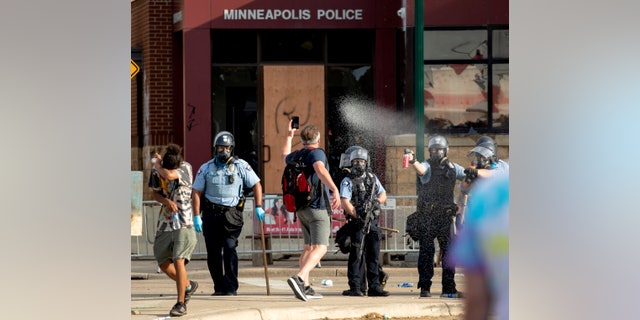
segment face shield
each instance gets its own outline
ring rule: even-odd
[[[350,156],[350,154],[344,153],[342,153],[340,157],[340,161],[339,166],[340,169],[346,169],[351,167]]]
[[[493,153],[490,149],[480,146],[476,146],[467,154],[467,158],[468,158],[476,164],[476,167],[481,169],[489,167],[491,163],[490,159],[493,155]]]

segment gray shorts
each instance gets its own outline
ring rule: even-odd
[[[307,206],[307,208],[297,211],[297,216],[300,221],[303,234],[304,244],[307,245],[329,245],[329,240],[331,229],[330,217],[325,209],[313,209]]]
[[[185,259],[185,263],[188,263],[196,246],[197,242],[196,232],[194,228],[182,228],[178,230],[162,232],[157,232],[155,237],[153,251],[154,251],[154,255],[158,263],[161,264],[170,259]]]

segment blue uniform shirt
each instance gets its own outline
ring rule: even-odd
[[[340,186],[340,194],[341,198],[345,198],[351,200],[352,196],[352,192],[353,186],[352,180],[348,176],[342,179]],[[378,178],[374,175],[375,182],[377,186],[377,191],[376,195],[379,195],[386,191],[383,187]]]
[[[217,158],[213,158],[201,166],[198,171],[193,184],[193,189],[199,191],[204,191],[204,196],[210,201],[216,204],[226,206],[236,206],[242,194],[243,185],[248,188],[254,187],[260,180],[249,164],[244,160],[236,158],[229,164],[219,164]]]

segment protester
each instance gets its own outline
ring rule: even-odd
[[[154,241],[153,251],[160,268],[167,276],[176,282],[177,294],[177,301],[170,311],[170,316],[181,316],[187,314],[187,309],[186,305],[192,295],[198,287],[198,283],[188,279],[186,268],[197,242],[196,232],[193,227],[199,228],[202,224],[198,216],[193,215],[191,198],[192,188],[192,166],[181,158],[181,147],[175,144],[168,144],[164,156],[154,155],[154,161],[148,186],[152,189],[154,199],[162,204],[161,212],[159,216],[157,230]]]
[[[451,258],[452,262],[464,268],[466,287],[464,320],[485,320],[489,319],[504,320],[509,319],[509,231],[509,172],[501,172],[492,179],[478,182],[473,188],[475,200],[469,205],[465,227],[461,232],[458,238],[453,242]]]
[[[262,207],[262,189],[259,178],[247,162],[232,155],[235,144],[233,135],[225,130],[215,136],[214,141],[215,157],[202,165],[197,172],[193,187],[193,204],[195,212],[202,213],[202,230],[207,251],[207,265],[214,284],[213,296],[235,296],[239,287],[238,280],[238,255],[236,249],[243,224],[244,188],[253,188],[255,203],[255,213],[259,221],[264,222],[264,211]]]
[[[418,262],[420,297],[431,297],[432,278],[434,274],[434,255],[435,251],[434,240],[437,238],[442,258],[442,292],[441,297],[452,298],[462,298],[462,293],[457,291],[454,276],[456,267],[447,261],[453,220],[458,211],[454,199],[454,189],[457,181],[465,178],[464,168],[458,164],[451,161],[447,158],[448,142],[443,136],[437,135],[429,139],[428,146],[430,158],[422,163],[415,160],[414,153],[410,152],[410,167],[417,172],[420,181],[417,207],[417,211],[420,218],[419,229],[419,240],[420,246]]]
[[[331,229],[330,215],[332,209],[338,209],[340,205],[340,194],[330,175],[329,167],[326,155],[323,150],[319,148],[320,133],[317,127],[308,125],[302,129],[300,136],[304,149],[312,149],[303,160],[306,165],[313,168],[313,173],[310,177],[311,183],[320,185],[321,187],[315,188],[310,205],[304,208],[298,208],[296,213],[302,229],[304,242],[304,248],[299,261],[299,269],[297,274],[288,279],[288,283],[297,298],[304,301],[323,297],[315,292],[309,283],[309,274],[318,264],[327,251]],[[285,165],[301,150],[291,152],[292,142],[296,129],[291,127],[291,121],[289,121],[288,132],[283,148],[282,158]],[[325,198],[329,198],[331,192],[330,203],[326,203]],[[318,181],[322,182],[321,186]]]
[[[380,204],[386,201],[386,192],[376,175],[368,170],[368,150],[358,147],[350,153],[350,160],[351,164],[349,174],[342,180],[340,190],[342,207],[349,224],[353,224],[356,228],[350,228],[351,246],[348,259],[348,278],[349,290],[345,290],[342,294],[346,296],[364,296],[362,285],[365,275],[368,287],[367,296],[388,296],[389,292],[384,290],[380,280],[380,265],[379,261],[381,233],[378,223],[378,219],[380,211]]]

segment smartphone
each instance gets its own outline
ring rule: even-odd
[[[291,127],[297,129],[299,129],[299,117],[297,116],[293,116],[292,118],[292,122]]]

